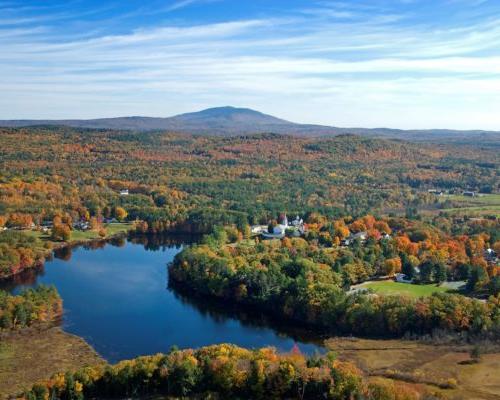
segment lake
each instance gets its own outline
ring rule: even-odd
[[[40,271],[27,273],[7,282],[0,283],[0,288],[16,293],[27,287],[33,287],[39,284],[54,285],[63,299],[64,311],[62,326],[65,331],[83,337],[99,354],[111,363],[141,355],[165,352],[175,345],[181,348],[193,348],[220,343],[230,343],[249,348],[273,346],[282,351],[289,351],[296,345],[303,352],[308,354],[322,350],[319,338],[306,330],[298,330],[275,321],[254,311],[240,311],[230,304],[213,303],[207,300],[184,295],[168,287],[168,265],[183,246],[190,243],[191,239],[166,237],[142,237],[130,239],[120,239],[107,243],[99,243],[56,251],[53,259],[48,261]]]

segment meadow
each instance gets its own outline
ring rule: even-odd
[[[367,282],[357,286],[357,288],[363,288],[370,289],[378,293],[390,295],[404,295],[416,298],[431,295],[438,292],[448,292],[452,290],[448,287],[444,286],[439,286],[436,284],[412,284],[389,281],[375,281],[371,282]]]

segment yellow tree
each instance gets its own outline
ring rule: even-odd
[[[118,207],[115,208],[115,214],[116,218],[120,221],[124,221],[128,214],[126,210],[123,208],[118,206]]]

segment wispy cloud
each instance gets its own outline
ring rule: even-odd
[[[155,20],[153,24],[129,24],[116,30],[107,30],[106,17],[84,21],[90,29],[81,31],[77,14],[96,10],[81,10],[65,21],[63,27],[52,24],[51,13],[38,13],[25,18],[40,18],[31,28],[12,26],[0,27],[0,118],[50,118],[93,117],[138,114],[165,116],[198,108],[224,104],[244,105],[264,110],[292,120],[350,126],[441,127],[500,129],[500,116],[494,110],[500,109],[500,15],[488,10],[470,20],[457,17],[438,19],[432,17],[433,10],[388,6],[388,2],[380,0],[380,7],[374,2],[342,2],[330,1],[308,2],[295,10],[283,9],[281,13],[260,11],[243,18],[228,17],[191,23],[187,19]],[[187,0],[170,3],[167,8],[181,11],[196,3],[210,7],[206,0]],[[138,12],[134,7],[112,17]],[[441,13],[450,12],[443,0]],[[24,17],[13,13],[8,18]]]
[[[195,3],[199,3],[201,1],[199,0],[180,0],[182,1],[178,1],[171,5],[166,7],[165,10],[172,11],[187,7]]]

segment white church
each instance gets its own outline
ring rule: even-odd
[[[272,233],[267,230],[262,230],[261,233],[264,238],[272,239],[276,238],[280,239],[285,237],[287,230],[292,231],[295,236],[300,236],[304,231],[304,222],[298,215],[290,226],[286,213],[280,223],[273,227],[273,231]]]

